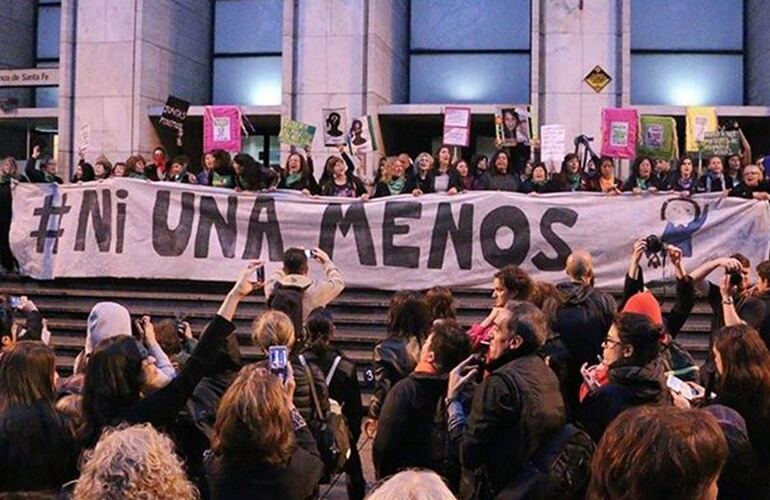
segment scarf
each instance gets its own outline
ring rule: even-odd
[[[292,186],[299,183],[301,181],[302,177],[302,173],[298,172],[296,173],[289,173],[286,178],[286,186]]]
[[[14,177],[12,175],[8,174],[3,174],[1,175],[0,176],[0,185],[9,184]]]
[[[682,178],[678,178],[677,181],[677,185],[683,190],[687,191],[691,191],[693,186],[693,177],[690,177],[690,178],[686,180]]]
[[[640,190],[644,190],[643,191],[648,189],[648,180],[643,179],[639,177],[638,176],[636,180],[637,182],[637,186]]]
[[[397,195],[402,193],[405,183],[404,178],[400,178],[396,179],[392,179],[386,183],[391,195]]]
[[[569,183],[572,191],[577,191],[580,187],[580,183],[581,185],[582,178],[580,174],[570,174],[568,177]]]
[[[614,174],[610,179],[606,179],[602,177],[600,177],[599,182],[600,188],[602,192],[607,192],[612,191],[615,187],[615,181]]]
[[[221,175],[216,172],[213,172],[212,184],[211,185],[215,187],[233,187],[233,177],[229,175]]]
[[[725,188],[724,175],[722,174],[715,174],[710,171],[706,177],[706,192],[712,192],[712,184],[716,182],[721,183],[721,190]]]

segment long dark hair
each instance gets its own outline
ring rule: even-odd
[[[731,402],[737,402],[741,409],[754,408],[766,415],[770,412],[770,353],[758,332],[753,328],[744,324],[723,327],[714,334],[714,342],[713,346],[720,355],[723,373],[718,376],[717,391],[719,398],[729,406]]]
[[[55,366],[55,357],[53,351],[43,343],[34,341],[22,341],[16,343],[5,351],[0,358],[0,412],[14,405],[29,406],[40,399],[52,405],[54,396],[53,377]]]
[[[142,358],[135,339],[127,335],[121,335],[101,340],[88,360],[84,385],[82,406],[83,410],[83,422],[79,433],[87,446],[95,443],[103,427],[118,423],[132,405],[141,399],[142,373]]]
[[[214,172],[221,176],[234,176],[235,172],[232,166],[232,162],[231,155],[226,151],[221,149],[217,149],[211,152],[211,153],[215,160],[214,168]],[[214,176],[210,176],[209,182],[211,183]]]
[[[456,319],[456,311],[454,303],[454,299],[451,290],[445,287],[437,286],[428,290],[425,295],[425,301],[432,320],[443,319]]]
[[[510,175],[513,167],[512,163],[511,158],[507,151],[503,149],[498,149],[493,155],[489,161],[487,167],[487,171],[489,175]],[[508,161],[507,169],[505,174],[498,172],[496,165],[497,158],[503,155],[506,157]]]
[[[329,351],[334,331],[334,325],[331,313],[326,308],[316,308],[309,316],[306,323],[306,328],[308,336],[308,349],[318,356],[319,358],[324,356]]]
[[[402,337],[407,338],[414,335],[421,344],[425,338],[430,325],[430,317],[428,308],[422,296],[418,293],[410,291],[399,291],[392,297],[388,314],[388,322],[387,331],[389,337]]]

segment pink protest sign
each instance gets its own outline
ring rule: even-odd
[[[217,149],[222,149],[226,151],[235,152],[240,151],[241,147],[241,115],[238,107],[234,106],[206,106],[204,114],[203,147],[203,151],[207,152]]]
[[[608,108],[602,109],[602,142],[601,155],[616,158],[634,158],[636,154],[636,150],[638,130],[638,115],[636,109]]]

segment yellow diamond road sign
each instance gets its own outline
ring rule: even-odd
[[[600,66],[596,65],[589,73],[584,79],[584,80],[595,92],[600,93],[612,80],[611,76]]]

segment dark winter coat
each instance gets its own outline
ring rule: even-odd
[[[416,358],[406,349],[409,343],[407,339],[400,337],[389,337],[376,345],[374,349],[374,379],[375,385],[369,407],[369,416],[373,418],[378,417],[386,396],[393,385],[410,374],[416,365]]]

